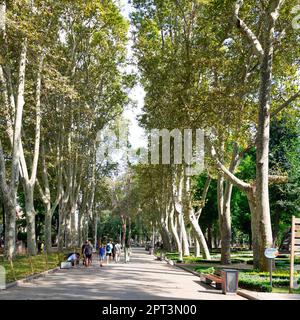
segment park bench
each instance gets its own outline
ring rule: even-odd
[[[219,290],[223,289],[222,288],[223,283],[223,279],[219,276],[214,274],[201,274],[200,279],[207,284],[212,285],[212,282],[216,283],[215,284],[215,288]]]

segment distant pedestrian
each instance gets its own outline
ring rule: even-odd
[[[106,246],[102,245],[99,250],[99,253],[100,267],[104,266],[103,265],[103,263],[105,259],[106,249],[105,251],[105,247]]]
[[[87,242],[87,243],[84,248],[85,262],[85,266],[87,267],[91,265],[92,261],[92,250],[93,250],[90,242]]]
[[[121,250],[121,245],[117,242],[114,247],[114,251],[115,261],[117,264],[120,260]]]
[[[111,261],[112,254],[113,244],[112,246],[112,241],[111,241],[107,243],[106,248],[106,254],[107,264],[109,264],[110,259]]]

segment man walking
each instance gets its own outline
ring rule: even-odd
[[[112,245],[112,241],[111,241],[107,243],[106,248],[106,252],[107,264],[109,264],[109,260],[111,259],[112,254],[112,250],[113,246]]]
[[[90,242],[87,242],[87,243],[84,249],[85,261],[85,266],[87,267],[91,265],[92,261],[92,252],[93,250]]]
[[[121,246],[118,241],[115,245],[114,250],[115,259],[115,263],[118,263],[120,260],[121,250]]]

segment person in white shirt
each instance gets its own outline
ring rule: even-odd
[[[113,246],[111,241],[107,243],[106,248],[106,252],[107,264],[109,264],[109,260],[111,259]]]
[[[115,261],[117,264],[120,260],[121,250],[121,245],[117,242],[115,245],[114,249]]]

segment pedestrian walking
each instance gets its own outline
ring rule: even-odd
[[[87,242],[87,243],[84,249],[85,261],[85,266],[87,267],[91,265],[92,261],[92,250],[93,250],[90,242]]]
[[[110,259],[111,261],[112,254],[112,250],[113,246],[112,245],[112,241],[111,241],[107,243],[106,248],[106,254],[107,264],[109,264]]]
[[[106,252],[105,247],[103,244],[101,247],[100,245],[99,253],[100,267],[104,266],[103,265],[104,259],[105,261],[105,256]]]
[[[114,251],[115,261],[117,263],[119,263],[120,259],[121,251],[121,244],[120,246],[119,242],[117,242],[114,247]]]

